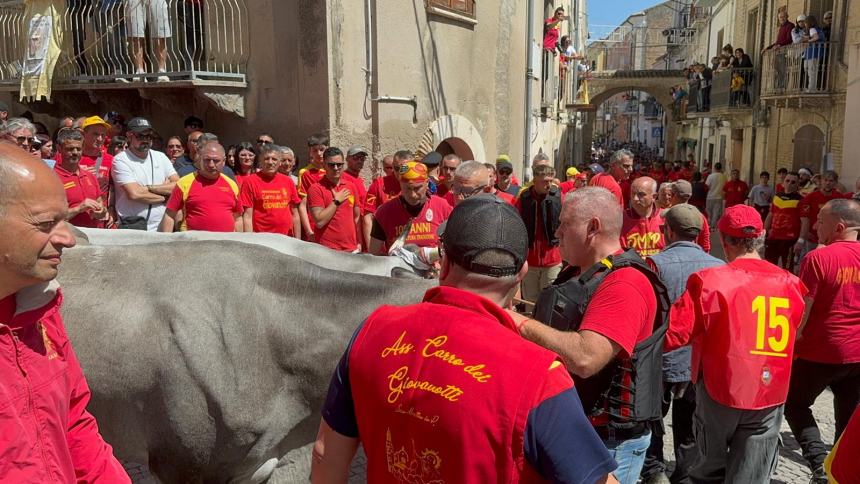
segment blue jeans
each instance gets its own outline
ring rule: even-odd
[[[621,441],[608,441],[604,442],[610,454],[618,464],[618,468],[613,473],[620,484],[636,484],[642,470],[645,460],[647,450],[650,444],[651,436],[650,430],[641,436],[633,439]]]

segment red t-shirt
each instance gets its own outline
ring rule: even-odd
[[[625,248],[632,248],[643,258],[659,253],[665,246],[665,241],[661,229],[664,221],[660,214],[663,211],[655,206],[652,215],[646,218],[640,217],[632,208],[624,211],[623,222],[620,238],[621,245]]]
[[[355,187],[357,192],[358,202],[362,215],[368,213],[366,208],[367,202],[367,191],[364,184],[364,180],[359,177],[350,174],[350,173],[345,172],[342,174],[342,178],[352,183]]]
[[[385,203],[398,197],[401,191],[400,183],[397,177],[393,175],[385,175],[387,176],[377,178],[372,182],[367,191],[365,210],[369,213],[373,213]]]
[[[298,176],[298,195],[303,198],[308,196],[310,187],[319,182],[325,177],[325,168],[316,168],[310,165],[300,170]]]
[[[93,174],[84,169],[78,169],[76,174],[69,172],[57,164],[54,168],[55,172],[62,182],[64,187],[69,208],[74,208],[81,204],[85,199],[89,199],[103,201],[100,188],[97,180]],[[90,211],[84,211],[68,221],[72,224],[79,227],[100,228],[104,228],[104,221],[95,219]]]
[[[241,190],[244,185],[245,181],[254,176],[255,174],[256,173],[252,172],[247,174],[234,173],[235,178],[235,182],[236,182],[240,190],[241,192]]]
[[[771,228],[767,238],[774,240],[796,240],[799,236],[801,226],[799,205],[803,197],[797,192],[789,194],[780,193],[773,198],[770,210],[771,220]]]
[[[184,177],[178,182],[166,204],[166,208],[173,211],[183,210],[185,216],[184,224],[185,230],[192,230],[218,232],[235,232],[235,216],[243,211],[239,200],[238,185],[223,174],[214,181],[194,173],[193,177],[189,176]]]
[[[632,181],[636,179],[632,176],[629,178],[618,182],[620,188],[621,188],[623,202],[622,209],[629,207],[630,204]]]
[[[856,458],[860,455],[860,405],[854,411],[844,431],[825,462],[828,474],[834,481],[843,484],[858,484],[860,473],[860,459]]]
[[[110,174],[113,161],[113,156],[107,153],[101,155],[101,164],[97,163],[99,157],[93,158],[83,154],[79,163],[80,167],[84,168],[95,176],[98,182],[104,200],[108,200],[111,179]],[[99,165],[97,172],[96,165]]]
[[[818,236],[815,227],[820,209],[829,201],[834,199],[845,198],[845,195],[840,192],[833,190],[829,196],[818,190],[810,193],[800,201],[799,207],[800,217],[809,219],[809,231],[807,239],[810,243],[818,243]]]
[[[622,208],[624,207],[624,199],[621,188],[615,178],[609,174],[601,173],[594,176],[589,182],[589,186],[593,186],[602,187],[610,191],[615,196]]]
[[[268,179],[258,172],[247,178],[241,189],[240,200],[243,208],[253,208],[252,223],[254,232],[277,233],[288,235],[299,235],[293,233],[293,221],[292,209],[298,206],[301,201],[295,185],[289,176],[279,173]]]
[[[815,362],[833,364],[843,364],[860,362],[860,241],[838,241],[809,253],[801,262],[799,277],[809,290],[808,296],[814,300],[808,321],[796,346],[796,355],[801,358]]]
[[[579,331],[589,330],[600,334],[621,346],[623,353],[618,356],[624,358],[630,357],[636,344],[651,335],[656,315],[657,305],[655,293],[648,278],[637,269],[630,267],[626,267],[614,271],[607,275],[596,290],[587,307]]]
[[[361,209],[356,195],[358,191],[352,182],[342,178],[336,186],[326,178],[322,178],[319,182],[311,185],[308,191],[308,211],[314,208],[324,209],[334,202],[333,190],[349,189],[350,193],[346,201],[336,208],[335,213],[326,225],[322,227],[317,227],[311,215],[311,220],[313,224],[316,242],[333,250],[352,252],[358,248],[357,227],[356,228],[354,207]]]
[[[439,245],[437,232],[438,228],[450,215],[453,209],[448,202],[437,196],[430,196],[414,220],[404,206],[401,197],[389,201],[379,207],[375,214],[375,219],[386,235],[385,248],[388,249],[397,237],[401,235],[407,224],[412,220],[412,225],[405,243],[415,245],[419,247],[435,247]]]
[[[723,190],[725,202],[727,208],[736,205],[743,204],[746,199],[749,192],[749,186],[743,180],[730,180],[725,183]]]
[[[710,253],[711,246],[710,237],[710,231],[709,226],[708,219],[703,213],[702,218],[702,228],[697,238],[696,243],[702,247],[705,252]]]
[[[539,212],[540,205],[544,197],[539,195],[533,191],[532,194],[535,200],[535,236],[532,244],[529,248],[527,256],[527,262],[530,267],[552,267],[562,264],[562,259],[559,245],[551,246],[545,234],[542,218]],[[516,209],[522,215],[521,197],[516,199]]]

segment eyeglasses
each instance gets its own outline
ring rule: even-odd
[[[273,142],[274,141],[270,140],[260,138],[257,141],[258,144],[269,144]]]
[[[326,163],[327,166],[334,169],[339,170],[343,168],[345,164],[345,163],[341,162],[343,163]]]
[[[37,141],[35,137],[20,136],[18,136],[14,138],[19,145],[25,144],[27,144],[31,145]]]
[[[507,176],[512,174],[512,171],[506,170],[500,170],[499,169],[498,174],[503,176]]]
[[[455,187],[451,190],[454,194],[454,195],[462,197],[463,199],[467,199],[482,191],[486,188],[486,185],[482,185],[473,188]]]

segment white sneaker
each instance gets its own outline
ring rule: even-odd
[[[132,82],[146,82],[145,72],[143,71],[136,71],[134,77],[132,77]]]
[[[162,75],[157,78],[157,82],[170,82],[170,78],[166,76]]]
[[[126,78],[122,77],[119,77],[115,78],[115,81],[119,83],[127,83],[131,82]]]

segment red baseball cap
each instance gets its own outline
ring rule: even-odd
[[[718,224],[719,231],[725,235],[731,236],[737,238],[752,238],[760,236],[763,231],[763,225],[760,214],[751,206],[743,205],[736,205],[726,209]]]

